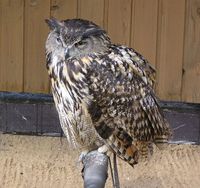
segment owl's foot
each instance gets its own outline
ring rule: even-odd
[[[98,148],[98,150],[99,153],[104,153],[104,154],[108,152],[109,150],[108,146],[106,145],[104,145]]]
[[[99,153],[105,154],[109,157],[110,157],[112,153],[110,149],[107,145],[104,145],[98,148],[98,150]]]
[[[109,156],[110,152],[108,151],[110,151],[108,146],[106,145],[104,145],[98,148],[98,152],[101,153],[105,154]],[[82,162],[85,158],[85,156],[91,151],[89,150],[86,150],[82,151],[79,157],[79,158],[78,162]]]
[[[84,150],[86,151],[82,151],[79,157],[79,158],[78,162],[82,162],[87,154],[89,153],[89,150]]]

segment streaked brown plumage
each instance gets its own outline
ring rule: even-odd
[[[46,20],[51,29],[51,31],[47,39],[46,46],[47,68],[51,79],[52,91],[55,103],[59,116],[62,128],[70,144],[81,151],[97,149],[105,144],[112,151],[125,161],[132,165],[138,162],[138,158],[142,155],[147,156],[152,147],[152,143],[155,143],[159,146],[167,142],[170,135],[170,130],[168,124],[164,118],[156,98],[153,88],[155,77],[155,71],[145,59],[138,53],[132,49],[125,46],[112,44],[105,31],[93,23],[85,20],[77,19],[67,20],[59,22],[57,19]]]

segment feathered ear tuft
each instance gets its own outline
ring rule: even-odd
[[[90,36],[96,36],[100,35],[104,33],[106,33],[103,29],[99,28],[100,29],[96,28],[91,29],[87,30],[82,34],[82,38],[86,38]]]
[[[45,21],[51,30],[54,30],[55,29],[59,31],[60,29],[63,25],[62,23],[55,18],[48,18],[50,19],[45,19]]]

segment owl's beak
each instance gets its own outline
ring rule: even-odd
[[[66,48],[64,54],[65,52],[65,59],[68,59],[69,57],[69,48]]]

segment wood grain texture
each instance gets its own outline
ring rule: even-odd
[[[77,16],[77,0],[52,0],[51,3],[51,16],[52,16],[58,19],[62,20],[76,18]]]
[[[200,103],[200,0],[187,0],[186,18],[185,33],[184,57],[183,72],[182,93],[182,100],[185,101],[192,102],[196,102]]]
[[[78,17],[81,18],[89,20],[94,22],[99,25],[103,27],[104,25],[104,0],[78,0]]]
[[[45,41],[47,36],[48,30],[48,28],[44,20],[50,16],[50,0],[42,0],[44,1],[36,0],[29,0],[25,1],[25,32],[24,55],[24,91],[27,92],[31,92],[38,93],[45,92],[43,93],[49,92],[49,83],[48,76],[45,64]]]
[[[7,0],[4,0],[0,1],[0,90],[3,91],[22,91],[23,85],[23,14],[24,4],[23,0],[12,0],[14,1]]]
[[[110,35],[111,39],[114,43],[124,44],[125,45],[129,45],[130,43],[130,37],[131,19],[131,9],[132,1],[130,0],[109,0],[108,5],[108,11],[107,26],[108,34]]]
[[[157,53],[157,66],[156,64],[157,72],[157,80],[158,84],[157,91],[158,94],[161,99],[174,100],[180,100],[181,96],[181,92],[182,70],[183,52],[184,34],[184,27],[185,5],[185,0],[159,0],[158,32]]]
[[[42,0],[0,0],[0,91],[9,91],[41,93],[49,93],[49,84],[48,75],[45,66],[45,52],[44,48],[45,42],[48,32],[48,28],[43,20],[51,16],[61,19],[67,19],[79,17],[93,21],[107,30],[109,35],[114,43],[118,43],[133,47],[145,57],[157,70],[157,93],[161,99],[172,100],[179,100],[189,102],[200,102],[200,89],[199,85],[200,79],[200,16],[200,0]]]
[[[132,22],[131,29],[132,27],[131,38],[131,47],[132,47],[145,56],[154,67],[155,67],[156,61],[156,53],[157,31],[157,27],[158,7],[158,0],[135,0],[133,1],[132,14]]]

